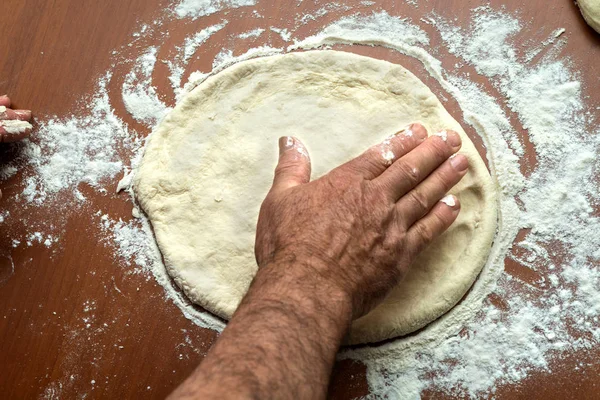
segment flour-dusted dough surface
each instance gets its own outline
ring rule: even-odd
[[[452,128],[464,138],[462,152],[470,159],[471,170],[453,192],[461,199],[462,211],[454,225],[419,258],[406,277],[377,309],[354,322],[347,343],[374,342],[407,334],[425,326],[452,308],[471,286],[486,261],[496,229],[496,210],[495,187],[483,161],[457,121],[452,118],[432,92],[417,78],[401,66],[370,58],[338,51],[312,51],[251,60],[237,64],[208,79],[190,93],[162,122],[150,139],[134,181],[137,198],[150,219],[169,273],[191,300],[223,318],[229,319],[240,302],[257,270],[253,249],[256,222],[260,205],[269,189],[277,159],[277,138],[288,135],[299,137],[309,149],[313,164],[313,180],[416,120],[423,123],[431,133]]]
[[[577,0],[579,7],[584,18],[589,25],[600,34],[600,0]]]

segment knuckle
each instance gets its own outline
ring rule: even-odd
[[[364,163],[363,169],[364,167],[366,170],[375,172],[379,170],[381,167],[381,163],[382,165],[383,158],[382,154],[381,154],[376,151],[370,151],[368,155],[365,156],[363,161]]]
[[[285,160],[285,161],[278,162],[280,163],[276,166],[275,172],[278,174],[286,174],[293,171],[297,168],[297,163],[292,160]]]
[[[417,208],[422,211],[428,210],[430,208],[429,206],[429,202],[427,198],[421,191],[417,190],[412,190],[414,191],[409,192],[409,199],[413,206]]]
[[[439,231],[442,231],[446,229],[451,223],[452,218],[451,217],[448,213],[443,210],[438,210],[432,213]]]
[[[384,159],[384,153],[381,148],[381,146],[374,146],[367,150],[367,151],[357,158],[355,166],[358,170],[359,173],[364,173],[365,170],[374,173],[379,172],[382,166]]]
[[[403,162],[398,165],[403,178],[409,182],[411,188],[416,186],[420,181],[420,173],[419,169],[414,166],[408,164],[408,163]]]
[[[433,156],[438,160],[442,160],[446,159],[449,155],[450,149],[449,144],[440,137],[436,136],[432,136],[437,139],[431,141],[430,150]]]
[[[375,149],[370,149],[358,157],[335,169],[341,171],[342,171],[353,176],[359,176],[365,178],[370,178],[376,176],[382,172],[384,161],[384,159],[381,153]]]
[[[434,240],[435,236],[434,230],[428,224],[424,223],[421,223],[416,226],[417,232],[421,239],[422,239],[422,243],[425,245],[430,243]]]
[[[275,170],[275,176],[287,176],[301,178],[309,172],[307,170],[308,166],[299,160],[285,160],[280,162],[277,166]]]
[[[437,185],[443,188],[445,192],[449,191],[459,180],[459,176],[456,171],[452,168],[442,168],[434,174],[435,178],[434,178]]]

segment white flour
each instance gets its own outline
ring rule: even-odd
[[[24,133],[27,129],[32,129],[32,125],[27,121],[13,120],[0,120],[0,126],[9,134],[19,134]]]
[[[182,0],[175,8],[176,15],[180,18],[184,18],[189,17],[193,19],[196,19],[203,16],[207,16],[223,10],[256,5],[257,0]]]
[[[253,30],[239,34],[237,37],[241,39],[256,38],[263,34],[265,31],[265,29],[259,28]]]
[[[25,152],[32,156],[28,159],[30,172],[25,177],[25,188],[21,194],[27,201],[42,204],[49,195],[53,195],[65,190],[76,194],[80,183],[85,183],[99,190],[105,190],[104,186],[108,179],[116,176],[123,168],[124,164],[118,149],[124,147],[133,151],[140,148],[141,142],[132,134],[122,120],[114,114],[106,88],[112,74],[108,73],[99,79],[97,92],[85,107],[82,116],[73,116],[59,119],[55,118],[39,122],[39,128],[36,134],[40,139],[39,144],[26,141]]]
[[[227,20],[223,20],[220,24],[210,26],[186,38],[182,46],[177,47],[178,53],[173,60],[167,60],[166,62],[171,72],[169,79],[176,95],[179,96],[181,92],[181,84],[183,75],[185,71],[185,67],[197,50],[215,33],[221,30],[226,26],[228,22]]]
[[[122,95],[123,101],[128,112],[139,122],[150,124],[154,124],[161,120],[171,109],[166,106],[158,97],[156,90],[152,83],[152,74],[157,60],[156,56],[158,49],[155,47],[151,47],[137,59],[131,71],[127,74],[122,89]]]
[[[279,34],[283,41],[288,42],[289,42],[292,36],[292,34],[286,29],[282,28],[270,27],[270,30],[278,34]]]
[[[367,376],[372,395],[393,398],[417,398],[425,388],[468,397],[492,397],[497,386],[518,383],[535,370],[549,370],[552,357],[570,351],[597,346],[600,339],[600,272],[596,266],[600,258],[600,221],[593,211],[598,209],[600,194],[597,190],[599,135],[593,113],[597,108],[585,104],[581,80],[575,62],[556,56],[567,39],[562,28],[549,26],[539,42],[519,43],[519,33],[532,27],[508,13],[485,6],[474,9],[470,23],[459,26],[452,15],[424,14],[420,20],[435,27],[444,45],[432,50],[430,36],[413,21],[393,16],[395,12],[376,9],[375,2],[362,1],[355,15],[350,6],[331,3],[296,17],[296,27],[269,26],[257,11],[245,14],[261,27],[245,32],[231,32],[229,39],[250,40],[256,46],[239,55],[224,47],[214,59],[212,71],[192,73],[182,89],[188,63],[197,54],[201,54],[211,36],[228,25],[227,19],[189,35],[170,60],[156,60],[160,47],[141,48],[121,89],[121,95],[127,111],[147,129],[141,135],[129,128],[113,110],[107,88],[114,70],[99,78],[96,96],[85,100],[81,111],[71,117],[40,120],[39,143],[21,144],[21,155],[6,167],[0,167],[0,179],[6,179],[26,160],[25,180],[20,199],[24,207],[56,208],[58,194],[67,194],[74,205],[86,202],[78,187],[84,183],[99,191],[114,190],[116,178],[125,167],[135,166],[143,144],[142,136],[168,111],[151,79],[157,61],[168,63],[173,91],[178,99],[209,76],[240,60],[299,49],[356,44],[382,47],[416,58],[442,87],[441,97],[453,97],[461,107],[463,120],[481,136],[487,148],[489,166],[501,189],[499,232],[489,262],[468,296],[460,305],[419,334],[376,347],[363,347],[342,351],[339,357],[357,359],[367,365]],[[165,297],[173,301],[191,321],[201,326],[221,331],[224,323],[207,313],[199,311],[174,287],[165,270],[146,219],[116,220],[100,212],[89,219],[100,228],[102,240],[129,271],[154,277],[165,289]],[[177,18],[196,18],[258,3],[251,0],[230,1],[182,0],[172,7]],[[46,233],[43,226],[32,228],[30,236],[14,239],[15,246],[27,244],[53,246],[61,237]],[[339,20],[305,37],[295,37],[295,29],[333,12],[341,14]],[[504,258],[511,258],[538,277],[527,283],[504,272]],[[292,44],[286,49],[272,47],[262,34],[270,29]],[[473,82],[466,71],[473,68],[491,83],[494,93]],[[461,61],[445,70],[439,59],[447,51]],[[57,382],[47,388],[48,394],[56,395],[69,381]],[[500,309],[488,299],[491,292],[503,299],[507,307]],[[531,229],[522,240],[512,245],[518,231],[523,228]],[[525,145],[529,141],[535,150],[534,157],[526,158]],[[145,37],[155,29],[144,25]],[[519,133],[521,128],[527,129],[527,138]],[[13,215],[3,215],[5,225]]]

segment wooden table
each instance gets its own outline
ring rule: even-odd
[[[202,329],[187,320],[176,306],[164,299],[163,290],[155,281],[144,276],[127,274],[126,269],[116,264],[111,250],[97,240],[97,226],[90,226],[89,219],[71,217],[59,245],[49,249],[41,245],[11,248],[11,234],[26,234],[26,228],[13,221],[5,222],[0,233],[0,258],[10,255],[15,265],[14,275],[0,285],[0,398],[73,398],[85,395],[89,398],[162,398],[177,386],[197,365],[216,338],[214,331]],[[140,21],[149,22],[161,15],[169,0],[116,0],[94,1],[68,0],[4,0],[0,33],[0,93],[9,93],[18,107],[33,109],[36,115],[64,115],[74,109],[77,101],[93,91],[97,77],[111,66],[111,52],[127,44]],[[600,38],[585,24],[572,0],[490,1],[495,8],[505,3],[508,11],[521,10],[521,19],[541,28],[540,32],[531,31],[532,37],[546,37],[556,28],[565,26],[569,41],[562,54],[570,55],[583,72],[584,92],[596,104],[600,103],[597,87],[600,70]],[[568,354],[552,361],[553,373],[535,373],[517,386],[502,387],[495,395],[499,398],[598,398],[600,393],[596,383],[600,368],[589,367],[573,371],[579,359],[598,359],[600,350],[583,354]],[[472,8],[480,2],[468,0],[418,0],[419,9],[400,1],[382,1],[393,14],[411,17],[415,20],[431,9],[451,8],[458,19],[468,20]],[[337,364],[331,388],[331,398],[347,398],[366,394],[365,368],[360,363],[345,361]],[[295,13],[316,9],[308,0],[296,6],[297,1],[271,0],[269,7],[259,6],[271,26],[286,26]],[[124,196],[100,196],[90,190],[85,194],[93,199],[94,208],[109,211],[112,217],[131,218],[131,205]],[[188,34],[218,21],[218,15],[191,22],[164,25],[171,32],[170,39],[180,40]],[[13,214],[18,206],[9,199],[17,193],[20,175],[0,185],[6,196],[0,206]],[[221,37],[253,28],[257,21],[235,18],[233,13]],[[219,48],[212,48],[206,56],[193,62],[189,70],[208,67]],[[422,74],[417,63],[398,58],[436,90],[436,83]],[[156,72],[159,89],[167,91],[166,69],[159,66]],[[340,14],[331,13],[318,23],[302,28],[307,32]],[[507,264],[507,272],[519,277],[524,273],[518,266]],[[378,49],[359,49],[362,54],[377,55]],[[454,115],[459,115],[457,106],[450,101],[447,106]],[[274,45],[282,45],[277,36],[271,33]],[[432,34],[432,46],[436,46],[439,35]],[[432,397],[441,397],[441,393],[428,393]],[[172,94],[165,98],[173,104]]]

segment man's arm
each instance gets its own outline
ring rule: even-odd
[[[343,293],[327,287],[326,282],[320,282],[313,276],[299,276],[287,273],[297,267],[282,262],[264,266],[258,273],[248,293],[225,330],[203,363],[174,394],[174,398],[256,399],[275,398],[289,398],[312,399],[323,398],[326,393],[330,374],[337,350],[351,320],[352,313],[350,299]]]
[[[335,355],[352,321],[375,307],[406,273],[411,263],[422,250],[454,222],[460,207],[457,199],[443,197],[467,173],[468,161],[464,155],[453,156],[461,146],[459,135],[451,132],[428,138],[424,128],[417,124],[369,149],[355,159],[337,168],[316,181],[310,182],[310,162],[307,151],[296,138],[280,139],[280,156],[272,188],[262,206],[258,222],[255,251],[259,270],[247,294],[222,335],[196,371],[172,394],[172,398],[294,398],[306,399],[325,398]]]

